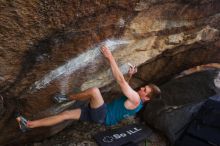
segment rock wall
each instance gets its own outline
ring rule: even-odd
[[[20,132],[12,116],[13,111],[18,110],[29,118],[34,119],[55,114],[69,107],[72,104],[56,105],[51,101],[51,97],[57,92],[67,93],[68,92],[78,92],[93,86],[101,87],[105,97],[109,97],[115,92],[119,91],[113,80],[109,67],[106,63],[99,50],[99,47],[104,44],[110,48],[118,63],[123,73],[127,73],[129,62],[139,66],[139,72],[132,81],[132,86],[136,88],[143,84],[150,82],[163,83],[168,80],[174,75],[186,69],[197,65],[209,63],[220,63],[220,40],[219,36],[220,8],[220,2],[217,0],[167,0],[163,1],[159,0],[137,0],[127,1],[123,0],[117,1],[110,0],[106,1],[76,1],[72,0],[54,1],[50,0],[44,1],[36,0],[32,1],[18,0],[12,1],[2,0],[0,4],[1,9],[0,20],[0,94],[3,98],[1,99],[0,126],[1,131],[0,142],[0,146],[12,142],[16,143],[29,140],[39,140],[56,133],[64,128],[68,124],[63,124],[46,129],[41,129],[31,132],[31,134],[23,135]],[[7,133],[15,133],[12,135],[7,135]],[[109,92],[110,88],[114,91]]]

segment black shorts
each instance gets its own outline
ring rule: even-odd
[[[95,123],[103,124],[105,123],[105,119],[107,111],[107,107],[105,103],[99,107],[94,109],[89,106],[91,105],[88,105],[84,107],[81,108],[81,112],[80,119],[78,120],[84,121],[97,122]]]

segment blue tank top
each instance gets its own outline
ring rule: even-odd
[[[140,103],[138,107],[132,110],[126,109],[124,105],[124,103],[127,99],[127,97],[125,96],[123,96],[119,98],[114,100],[113,102],[107,104],[107,112],[105,122],[105,124],[109,126],[112,125],[116,124],[117,123],[123,119],[128,117],[131,116],[135,115],[143,106],[142,100]]]

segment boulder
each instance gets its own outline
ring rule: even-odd
[[[214,80],[217,74],[220,70],[206,70],[178,78],[175,78],[164,84],[160,86],[162,93],[160,99],[155,99],[148,103],[145,108],[142,112],[141,115],[146,123],[147,123],[161,132],[167,136],[171,143],[173,143],[183,131],[183,130],[187,125],[193,117],[193,116],[200,108],[203,103],[210,97],[216,94],[215,90],[216,88],[214,85]]]

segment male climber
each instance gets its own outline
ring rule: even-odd
[[[65,100],[89,100],[88,106],[81,108],[70,110],[65,111],[56,115],[36,120],[27,120],[19,114],[16,118],[19,124],[19,126],[22,131],[26,131],[27,129],[46,126],[51,126],[57,124],[66,120],[77,120],[94,122],[106,125],[112,125],[116,124],[123,119],[130,116],[134,115],[143,107],[143,103],[146,102],[160,94],[160,89],[156,85],[150,84],[140,88],[138,91],[136,91],[130,87],[128,83],[125,79],[118,66],[112,54],[106,46],[102,46],[100,50],[110,64],[113,75],[120,87],[123,94],[123,96],[116,99],[109,103],[105,104],[99,89],[96,87],[90,88],[86,90],[76,94],[69,94]],[[130,77],[137,72],[136,68],[133,66],[131,66],[128,73],[129,77]],[[60,100],[58,95],[56,98],[57,102]]]

